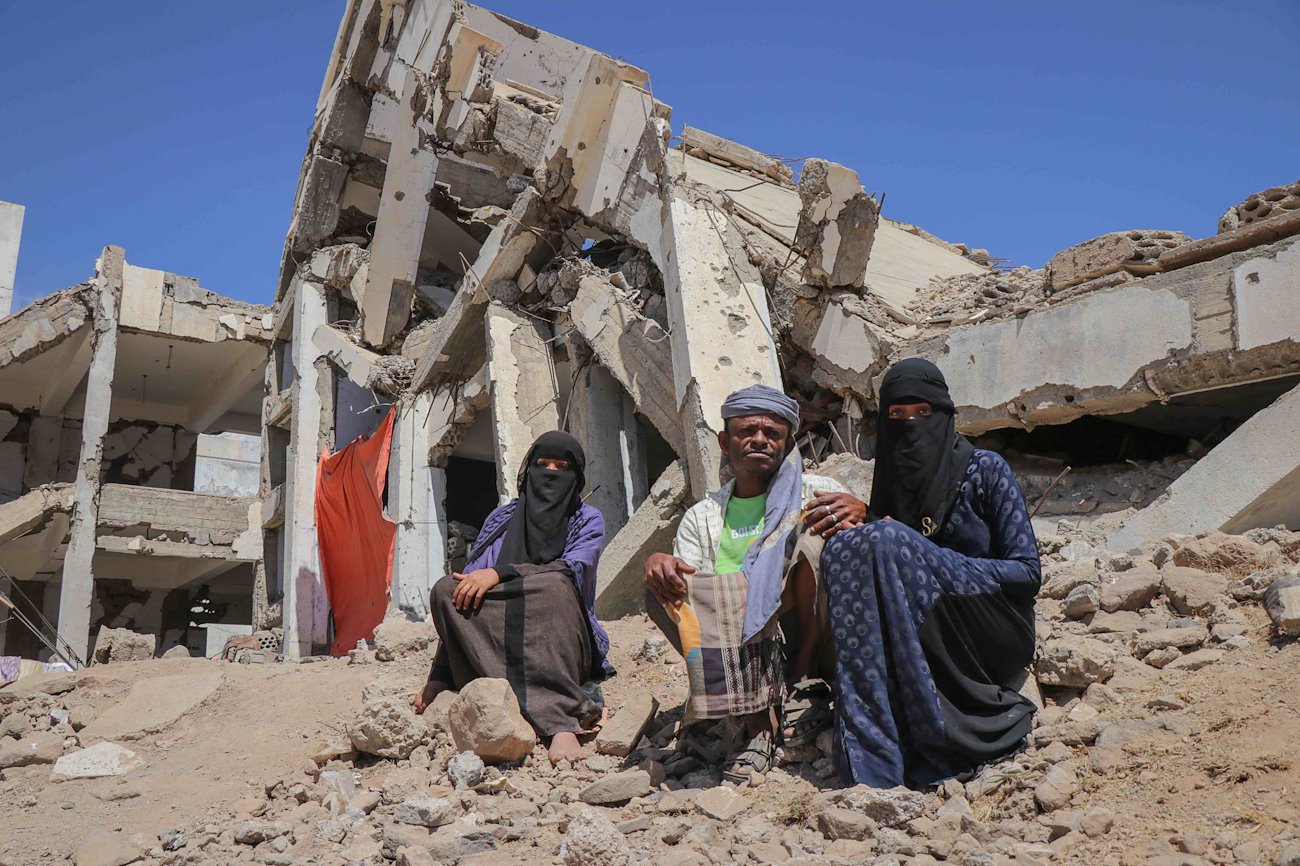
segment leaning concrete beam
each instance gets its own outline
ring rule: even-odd
[[[683,127],[681,134],[682,148],[695,156],[708,159],[719,159],[730,164],[766,175],[779,183],[790,185],[793,180],[793,172],[785,163],[738,143],[687,125]]]
[[[936,361],[959,403],[959,425],[963,432],[978,433],[1000,427],[1064,423],[1086,414],[1116,414],[1185,393],[1300,373],[1300,306],[1288,301],[1300,279],[1300,238],[1236,253],[1083,296],[1012,319],[967,326],[942,337],[918,341],[896,350],[895,357],[919,355]],[[1118,327],[1123,322],[1141,322],[1141,327]]]
[[[729,250],[725,239],[733,231],[720,209],[699,204],[687,181],[673,189],[665,214],[662,244],[655,261],[662,271],[667,292],[676,401],[685,438],[683,457],[688,461],[691,490],[700,496],[719,487],[721,456],[715,433],[721,429],[720,407],[726,396],[737,388],[761,382],[781,389],[782,384],[764,288],[756,272],[750,271],[742,249]]]
[[[75,495],[72,485],[52,485],[48,488],[33,490],[19,498],[0,505],[0,545],[21,536],[41,526],[55,513],[72,511]]]
[[[364,292],[360,302],[362,338],[371,346],[385,347],[407,324],[415,291],[415,282],[430,206],[428,197],[437,174],[438,158],[423,146],[430,132],[416,113],[416,106],[424,104],[417,94],[422,85],[420,75],[413,69],[408,68],[400,112],[392,132],[393,138],[372,242]]]
[[[1107,548],[1125,552],[1173,534],[1194,534],[1213,529],[1237,534],[1252,528],[1285,525],[1293,529],[1300,528],[1300,435],[1300,387],[1296,387],[1250,418],[1177,480],[1157,500],[1126,522],[1125,526],[1107,538]]]
[[[355,344],[337,328],[328,324],[318,326],[312,336],[312,342],[321,356],[327,357],[356,384],[363,388],[367,387],[368,378],[375,363],[381,356]]]
[[[75,484],[75,502],[68,547],[63,564],[60,593],[58,632],[74,651],[84,659],[89,659],[91,606],[94,596],[93,558],[95,550],[101,488],[100,484],[104,439],[108,429],[118,338],[118,313],[123,283],[124,253],[120,247],[105,247],[99,261],[95,284],[92,353],[87,382],[78,472]]]
[[[670,337],[653,321],[642,316],[628,300],[607,280],[595,275],[580,278],[577,294],[567,308],[573,325],[599,361],[631,396],[637,408],[654,426],[678,454],[683,453],[684,440],[672,383],[672,358]]]
[[[486,312],[486,337],[498,488],[502,503],[516,495],[518,470],[531,444],[540,434],[559,428],[559,395],[550,342],[550,327],[544,322],[512,310],[495,301]]]
[[[495,226],[480,250],[478,258],[462,280],[450,308],[437,321],[427,341],[424,354],[417,366],[412,385],[416,391],[445,384],[466,370],[477,370],[485,359],[482,320],[483,309],[490,299],[487,289],[495,280],[514,279],[540,239],[536,233],[542,214],[541,199],[536,190],[530,187],[519,195],[507,216]]]
[[[668,467],[652,487],[648,496],[622,530],[609,539],[598,564],[596,611],[601,619],[613,619],[642,611],[644,607],[644,564],[649,555],[656,552],[671,552],[676,529],[687,503],[686,468],[680,459]]]
[[[0,319],[7,317],[11,313],[17,263],[22,231],[25,209],[22,205],[5,202],[0,202]]]
[[[1242,225],[1237,228],[1169,250],[1160,255],[1159,264],[1162,269],[1169,270],[1212,259],[1289,237],[1300,233],[1300,210],[1287,215]]]

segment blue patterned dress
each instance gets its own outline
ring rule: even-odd
[[[1040,584],[1040,566],[1034,535],[1021,493],[1007,463],[996,453],[976,449],[947,522],[931,540],[898,521],[878,520],[838,534],[827,543],[822,559],[836,661],[835,759],[845,781],[879,787],[934,785],[1015,750],[1030,729],[1034,705],[1005,684],[1030,663],[1034,649],[1034,600]]]

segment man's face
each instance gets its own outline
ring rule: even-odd
[[[775,475],[782,461],[795,444],[788,422],[770,413],[727,419],[723,430],[718,434],[720,446],[727,455],[735,474],[768,481]]]

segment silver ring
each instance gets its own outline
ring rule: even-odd
[[[833,513],[828,505],[823,504],[822,508],[823,512],[828,515],[830,515]]]
[[[832,515],[834,519],[834,523],[837,525],[842,519],[841,515],[837,513],[833,513]]]

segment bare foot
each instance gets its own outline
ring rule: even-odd
[[[549,748],[548,756],[552,764],[556,764],[563,760],[574,762],[585,756],[585,752],[579,743],[576,734],[572,732],[562,732],[554,735]]]
[[[419,693],[413,698],[412,703],[416,714],[422,714],[433,701],[436,696],[442,692],[448,690],[451,686],[441,682],[430,680],[423,687]]]

